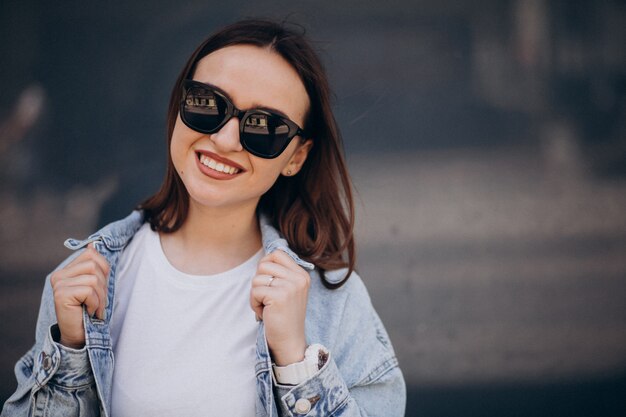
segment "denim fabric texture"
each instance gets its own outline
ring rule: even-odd
[[[296,386],[279,385],[274,381],[263,321],[259,322],[256,349],[257,359],[255,369],[257,382],[256,417],[293,416],[377,416],[392,417],[404,415],[406,396],[405,383],[387,333],[372,305],[364,284],[355,272],[340,289],[330,290],[325,288],[314,265],[301,259],[288,246],[286,241],[264,216],[259,216],[265,254],[281,249],[312,275],[305,326],[307,343],[321,343],[330,350],[329,360],[317,374]],[[110,224],[83,240],[68,239],[64,244],[75,252],[56,268],[62,268],[74,259],[91,241],[111,265],[108,288],[108,302],[104,320],[90,317],[83,309],[86,344],[82,349],[72,349],[58,344],[59,336],[49,275],[46,279],[37,324],[35,345],[15,364],[17,390],[5,403],[0,417],[27,416],[111,416],[111,389],[114,361],[109,327],[115,293],[115,281],[117,261],[123,249],[144,222],[143,212],[135,210],[126,218]],[[338,282],[344,277],[346,269],[326,272],[329,282]]]

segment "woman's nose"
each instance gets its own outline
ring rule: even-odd
[[[215,143],[216,149],[226,153],[229,152],[235,152],[243,150],[240,142],[239,127],[239,119],[233,116],[220,130],[210,135],[211,140]]]

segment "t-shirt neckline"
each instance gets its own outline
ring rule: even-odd
[[[221,283],[227,283],[237,279],[248,279],[252,277],[246,272],[251,270],[255,271],[258,263],[263,256],[264,252],[262,247],[253,255],[242,263],[228,270],[216,274],[206,275],[201,275],[189,274],[181,271],[171,264],[164,252],[158,232],[152,230],[148,227],[147,251],[155,255],[152,259],[156,267],[167,272],[167,276],[173,280],[184,285],[199,286],[218,285]]]

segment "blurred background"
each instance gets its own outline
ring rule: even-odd
[[[626,5],[624,1],[478,0],[294,1],[74,1],[2,0],[0,12],[0,404],[15,390],[12,365],[34,343],[34,327],[44,278],[68,253],[62,242],[68,237],[85,237],[100,226],[127,214],[138,202],[155,191],[163,178],[165,158],[165,113],[171,86],[189,54],[213,30],[243,17],[287,18],[306,27],[327,68],[336,94],[334,106],[343,134],[358,201],[358,268],[394,343],[408,386],[407,416],[626,416]]]

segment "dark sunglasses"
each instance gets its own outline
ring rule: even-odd
[[[237,109],[225,93],[216,87],[193,80],[186,79],[183,84],[183,93],[180,105],[180,116],[183,122],[190,128],[201,133],[214,133],[224,126],[233,117],[239,118],[240,141],[244,149],[256,156],[269,159],[278,157],[286,148],[294,136],[299,135],[306,138],[305,132],[294,122],[282,115],[263,109],[252,109],[245,111]]]

